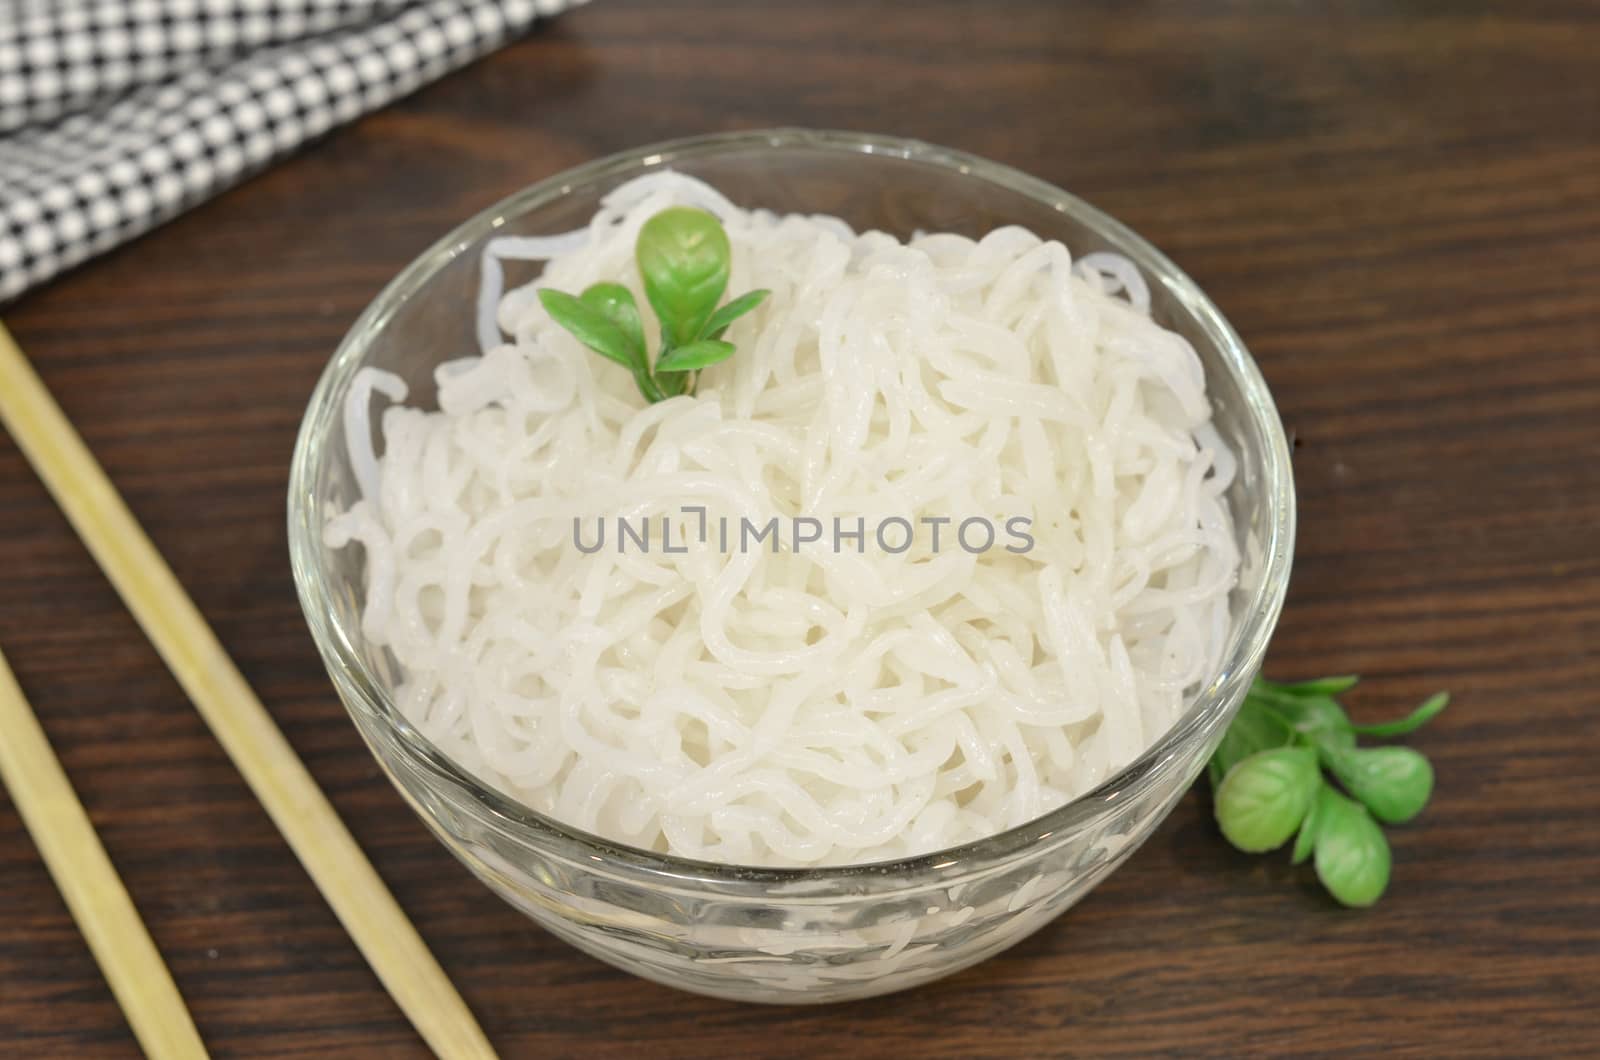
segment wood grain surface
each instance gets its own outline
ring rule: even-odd
[[[1412,1056],[1596,1055],[1600,1047],[1600,8],[1581,3],[1270,2],[940,3],[596,0],[488,59],[340,132],[162,229],[19,300],[4,317],[506,1056],[998,1056],[1393,1052]],[[1295,437],[1301,528],[1294,580],[1269,669],[1280,676],[1356,671],[1369,678],[1350,705],[1363,718],[1394,713],[1441,686],[1457,694],[1454,707],[1414,740],[1439,768],[1437,800],[1420,822],[1394,832],[1395,884],[1376,910],[1343,912],[1283,856],[1239,856],[1219,840],[1200,795],[1189,795],[1140,854],[1066,917],[1000,958],[920,991],[832,1008],[751,1008],[684,995],[604,967],[543,933],[480,886],[425,832],[361,747],[318,662],[291,588],[283,527],[288,455],[309,391],[341,334],[387,279],[454,223],[522,185],[598,155],[671,136],[782,124],[865,129],[919,137],[994,157],[1075,191],[1152,238],[1210,291],[1255,351]],[[217,1056],[423,1056],[414,1036],[12,445],[0,440],[0,640]],[[129,1057],[137,1047],[8,799],[0,796],[0,1055]]]

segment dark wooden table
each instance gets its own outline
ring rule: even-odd
[[[793,1055],[984,1056],[1399,1051],[1417,1056],[1600,1052],[1600,11],[1590,3],[1423,4],[1141,3],[712,3],[600,0],[16,303],[6,320],[507,1057]],[[1302,521],[1293,587],[1269,666],[1283,676],[1357,670],[1369,678],[1351,708],[1367,718],[1402,710],[1441,685],[1457,693],[1454,707],[1415,740],[1439,769],[1437,800],[1419,823],[1395,832],[1395,883],[1377,909],[1338,910],[1285,858],[1231,853],[1192,794],[1134,860],[1064,919],[986,965],[909,994],[832,1008],[751,1008],[688,996],[613,971],[546,935],[474,882],[424,830],[370,761],[322,673],[291,589],[282,523],[289,452],[306,398],[332,348],[362,307],[414,254],[459,220],[531,180],[627,146],[698,132],[782,124],[878,129],[958,146],[1031,171],[1110,210],[1167,250],[1211,292],[1255,351],[1294,435]],[[0,440],[0,640],[217,1055],[400,1057],[424,1050],[14,448]],[[0,1055],[127,1056],[137,1047],[9,801],[0,796]]]

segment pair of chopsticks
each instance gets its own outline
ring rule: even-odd
[[[4,424],[285,838],[380,979],[429,1046],[442,1058],[495,1056],[471,1013],[339,818],[3,325],[0,325],[0,423]],[[0,664],[0,772],[144,1049],[152,1056],[205,1056],[189,1014],[10,671]]]
[[[0,656],[0,773],[26,825],[145,1052],[153,1057],[204,1058],[205,1050],[174,983],[27,702],[2,654]]]

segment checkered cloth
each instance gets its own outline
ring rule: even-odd
[[[0,0],[0,303],[170,218],[333,127],[383,105],[497,47],[544,17],[583,0]]]

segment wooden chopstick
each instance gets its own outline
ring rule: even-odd
[[[495,1056],[473,1016],[297,756],[7,331],[0,324],[0,418],[325,897],[377,975],[426,1042],[442,1058]]]
[[[207,1053],[178,990],[14,676],[0,652],[0,776],[146,1055],[155,1058],[205,1058]]]

